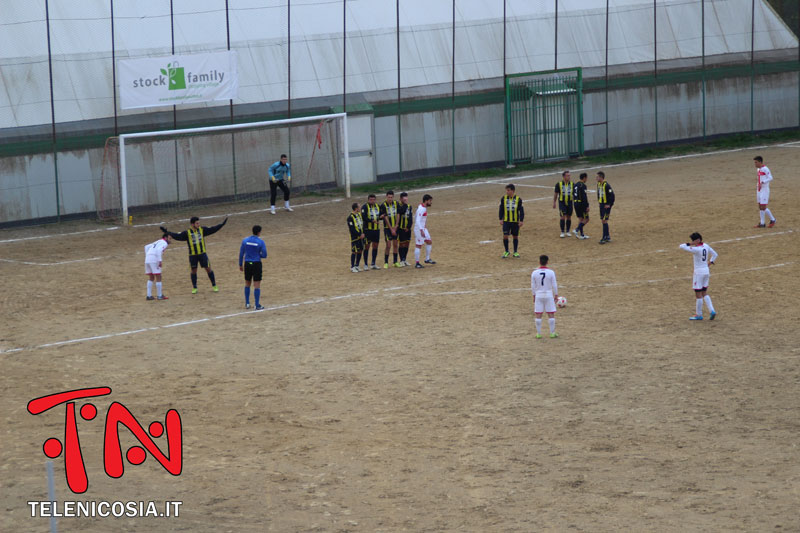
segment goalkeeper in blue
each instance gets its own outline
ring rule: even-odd
[[[710,313],[709,319],[714,320],[716,316],[715,310],[712,304],[710,296],[707,295],[710,274],[709,271],[709,265],[713,265],[718,255],[709,245],[702,242],[702,236],[696,232],[690,235],[691,242],[680,244],[680,248],[693,254],[694,260],[693,291],[695,291],[696,301],[696,313],[689,319],[694,321],[703,320],[703,305],[704,302]]]
[[[267,257],[267,251],[265,243],[260,237],[262,229],[260,225],[254,225],[252,228],[252,235],[244,239],[241,244],[239,254],[239,267],[240,271],[244,272],[245,284],[244,292],[245,298],[245,308],[250,310],[250,298],[251,282],[254,288],[254,302],[256,310],[261,310],[265,308],[260,305],[260,286],[262,278],[262,263],[261,259]]]
[[[280,160],[272,164],[269,168],[268,173],[269,177],[271,214],[276,214],[275,208],[275,204],[277,196],[277,189],[280,187],[283,192],[285,208],[288,211],[294,211],[290,206],[290,191],[289,186],[291,182],[291,171],[286,154],[281,154]]]

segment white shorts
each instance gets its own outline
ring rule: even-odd
[[[761,191],[757,191],[757,200],[760,205],[764,205],[768,204],[769,200],[770,192],[769,187],[762,187]]]
[[[699,290],[706,289],[709,284],[709,278],[710,276],[708,272],[704,273],[694,273],[693,278],[693,290]]]
[[[145,264],[145,274],[161,274],[161,267],[160,267],[158,262],[148,262],[146,263]]]
[[[424,237],[420,235],[421,232],[417,230],[414,230],[415,238],[415,245],[420,246],[424,244],[426,240],[431,240],[430,235],[426,227],[422,232],[424,233]]]
[[[542,312],[553,313],[557,311],[556,306],[552,292],[548,292],[544,293],[537,293],[536,296],[534,306],[534,312],[537,313],[544,313]]]

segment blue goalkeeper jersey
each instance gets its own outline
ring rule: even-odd
[[[291,179],[291,172],[289,163],[282,165],[280,161],[276,161],[275,163],[270,166],[268,171],[269,175],[271,181],[278,181],[286,179]]]
[[[250,262],[260,262],[261,258],[267,258],[267,249],[264,241],[257,236],[251,235],[243,240],[240,248],[239,257],[239,266],[243,266],[243,261]]]

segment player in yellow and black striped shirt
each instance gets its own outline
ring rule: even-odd
[[[411,232],[413,224],[413,211],[411,207],[408,203],[408,193],[402,192],[400,195],[400,203],[398,207],[398,223],[399,259],[399,265],[402,267],[411,265],[406,260],[410,244],[411,236]]]
[[[352,204],[351,208],[351,212],[347,219],[348,227],[351,240],[351,271],[356,273],[360,271],[359,265],[361,257],[365,244],[364,242],[365,238],[363,227],[363,222],[359,204],[357,202]],[[369,267],[365,263],[365,271]]]
[[[381,208],[376,202],[376,196],[369,193],[367,203],[363,204],[361,210],[364,227],[364,232],[367,242],[364,251],[364,256],[365,270],[369,268],[368,257],[369,251],[371,246],[372,252],[372,259],[371,268],[377,270],[376,262],[380,237]]]
[[[197,294],[197,268],[198,264],[206,270],[214,292],[218,292],[218,288],[215,281],[214,273],[210,266],[210,262],[206,253],[205,238],[219,231],[226,223],[228,218],[218,225],[210,227],[201,226],[198,217],[195,216],[190,218],[190,228],[185,231],[178,233],[169,232],[165,227],[159,227],[163,232],[168,234],[174,239],[178,241],[186,241],[189,249],[189,257],[191,272],[191,279],[193,287],[192,294]]]
[[[384,256],[384,269],[388,268],[389,249],[391,244],[393,252],[393,266],[398,267],[402,266],[398,261],[398,236],[397,232],[398,226],[398,219],[399,203],[394,198],[394,192],[391,190],[386,192],[386,199],[381,205],[380,215],[383,220],[384,228],[384,235],[386,244]]]
[[[524,217],[524,209],[522,205],[522,200],[515,194],[515,186],[512,184],[508,184],[505,189],[506,193],[501,199],[499,209],[499,217],[503,231],[503,242],[505,251],[501,258],[509,257],[508,236],[513,235],[514,258],[519,258],[520,254],[518,253],[519,233],[520,229],[523,225]]]
[[[560,227],[561,231],[560,236],[562,238],[570,236],[571,222],[571,217],[573,213],[573,186],[570,180],[570,172],[565,170],[562,174],[562,180],[556,184],[554,193],[553,208],[556,209],[556,203],[558,203],[560,218]]]
[[[611,186],[605,179],[605,175],[603,171],[598,171],[596,176],[597,184],[597,194],[599,205],[600,218],[603,225],[603,235],[599,243],[604,244],[611,241],[608,223],[611,210],[615,201],[615,194]]]

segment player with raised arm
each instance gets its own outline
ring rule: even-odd
[[[171,238],[169,234],[165,232],[162,238],[145,246],[145,272],[148,277],[146,300],[150,301],[155,299],[152,295],[152,289],[154,282],[157,290],[157,300],[168,300],[167,296],[163,295],[162,288],[162,257],[163,251],[168,247]]]
[[[417,209],[415,215],[414,229],[415,241],[415,268],[421,269],[425,267],[420,262],[421,245],[426,244],[426,258],[423,263],[432,265],[437,263],[431,259],[432,240],[426,226],[427,222],[427,210],[432,204],[432,195],[426,194],[422,197],[422,202]]]
[[[291,182],[291,169],[286,154],[281,154],[280,159],[271,165],[268,170],[270,190],[270,206],[271,214],[276,214],[275,207],[278,186],[282,190],[284,198],[285,209],[290,212],[294,210],[290,206],[290,190],[289,186]]]
[[[218,292],[214,273],[210,266],[210,262],[206,253],[205,238],[217,232],[226,224],[228,217],[221,223],[215,226],[209,227],[201,226],[198,217],[194,216],[190,218],[190,228],[180,233],[169,232],[165,227],[160,226],[161,231],[168,234],[174,239],[178,241],[186,241],[188,245],[191,274],[191,280],[193,287],[192,294],[198,293],[197,284],[197,270],[198,264],[205,269],[212,285],[212,291]]]
[[[680,248],[693,254],[694,258],[693,291],[695,291],[696,301],[696,314],[689,319],[694,321],[703,320],[702,310],[704,301],[710,313],[710,320],[714,320],[716,316],[715,310],[712,304],[711,299],[707,294],[709,282],[709,265],[713,265],[718,255],[709,245],[702,242],[702,236],[696,232],[690,235],[691,243],[680,244]]]
[[[245,308],[250,309],[250,295],[251,281],[254,289],[254,301],[256,310],[261,310],[265,308],[260,305],[260,285],[262,280],[263,272],[262,263],[261,259],[267,257],[267,249],[265,243],[260,237],[262,229],[260,225],[254,225],[252,228],[252,235],[243,239],[240,248],[238,261],[240,271],[244,272],[245,284],[244,292],[245,298]]]
[[[550,335],[551,339],[559,336],[555,331],[555,323],[556,301],[558,298],[558,291],[556,277],[554,271],[548,268],[549,257],[546,255],[541,255],[539,259],[540,266],[532,271],[531,280],[531,289],[533,297],[536,331],[535,339],[541,339],[542,316],[545,311],[548,315]]]
[[[773,179],[771,172],[768,167],[764,164],[761,156],[754,157],[754,163],[757,170],[757,199],[759,206],[760,223],[754,227],[759,228],[765,228],[765,215],[769,217],[770,221],[767,227],[772,228],[776,223],[776,219],[768,208],[769,197],[770,193],[770,183]]]

